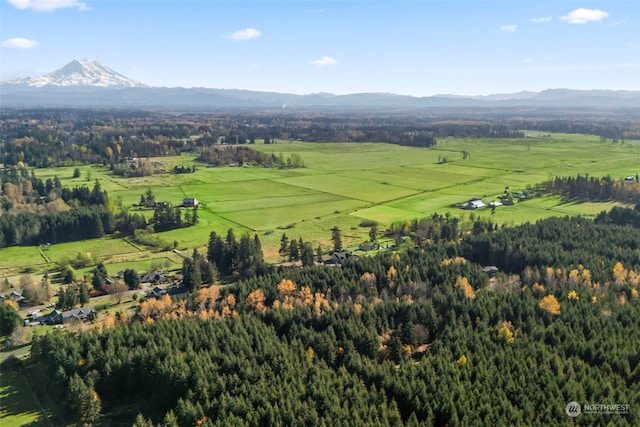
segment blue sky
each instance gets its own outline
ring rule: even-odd
[[[474,95],[554,88],[640,90],[640,0],[572,1],[487,1],[479,0],[457,1],[368,1],[364,0],[318,1],[96,0],[0,0],[1,80],[37,75],[57,69],[73,59],[94,59],[127,76],[153,86],[205,87],[300,93],[329,92],[339,94],[365,92],[385,92],[423,96],[445,93]]]

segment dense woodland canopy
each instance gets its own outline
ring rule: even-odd
[[[636,139],[640,137],[640,128],[634,119],[605,117],[602,121],[596,117],[559,119],[528,113],[529,118],[524,119],[515,113],[477,112],[457,113],[455,118],[449,113],[348,113],[269,111],[246,113],[179,113],[89,109],[34,109],[20,110],[4,109],[0,114],[0,163],[11,165],[25,164],[36,167],[89,164],[109,165],[117,172],[122,174],[128,171],[123,166],[133,158],[159,157],[187,152],[201,152],[205,148],[219,143],[234,144],[251,143],[259,139],[274,142],[291,139],[318,142],[366,142],[375,141],[421,147],[434,147],[437,138],[450,137],[525,138],[523,129],[557,132],[595,134],[606,140],[624,144],[624,139]]]
[[[640,279],[639,228],[614,224],[616,215],[602,214],[598,221],[576,218],[550,219],[507,229],[485,224],[460,241],[442,237],[442,232],[458,220],[435,216],[403,227],[413,239],[420,230],[429,230],[415,246],[402,253],[387,252],[371,257],[353,258],[339,267],[270,268],[228,287],[196,289],[186,300],[151,300],[142,303],[135,318],[121,318],[94,332],[48,334],[34,340],[32,358],[51,378],[66,405],[65,421],[94,422],[100,418],[138,425],[483,425],[637,425],[640,390],[640,301],[637,296]],[[582,415],[573,420],[564,413],[566,403],[630,404],[630,415]],[[238,241],[231,235],[226,240],[212,234],[212,255],[225,256]],[[502,270],[492,280],[480,268],[490,262]],[[247,238],[247,250],[252,250],[253,239]]]

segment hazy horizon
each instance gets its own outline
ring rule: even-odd
[[[640,3],[624,1],[595,2],[551,1],[544,2],[438,1],[391,2],[387,1],[306,2],[150,1],[117,2],[65,0],[7,0],[2,2],[2,65],[0,77],[3,81],[46,74],[76,59],[94,59],[120,73],[150,86],[167,87],[235,89],[296,94],[332,93],[337,95],[374,92],[416,96],[451,95],[471,96],[562,89],[640,90],[640,36],[637,31]]]

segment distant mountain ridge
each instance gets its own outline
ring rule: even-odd
[[[82,60],[73,60],[62,68],[42,76],[13,80],[0,84],[0,93],[3,106],[19,106],[100,107],[217,109],[222,108],[330,108],[376,109],[471,108],[507,108],[511,107],[534,108],[640,108],[640,91],[548,89],[540,92],[522,91],[517,93],[465,96],[444,94],[426,97],[419,97],[386,93],[361,93],[342,95],[323,93],[304,95],[231,89],[151,87],[118,73],[96,61]]]
[[[73,60],[61,68],[41,76],[31,77],[10,81],[6,83],[27,87],[43,87],[48,86],[71,87],[90,87],[113,88],[148,87],[144,84],[123,75],[102,64],[97,61],[83,59],[81,60]]]

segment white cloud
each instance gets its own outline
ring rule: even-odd
[[[87,10],[88,8],[86,4],[77,0],[9,0],[7,1],[15,7],[22,10],[49,11],[65,8],[75,8],[79,10]]]
[[[553,17],[551,16],[545,16],[547,17],[535,18],[531,18],[531,22],[536,23],[546,23],[551,21]]]
[[[334,65],[338,64],[338,61],[331,57],[327,56],[323,56],[322,58],[312,61],[311,62],[313,65],[321,67],[327,66]]]
[[[536,58],[530,58],[532,57],[525,58],[520,61],[520,63],[525,64],[530,64],[534,63],[547,62],[551,60],[551,57],[547,56],[546,57]]]
[[[616,21],[608,26],[612,27],[617,26],[618,26],[626,23],[627,19],[628,18],[623,18],[623,19]]]
[[[578,8],[570,12],[565,16],[560,17],[560,20],[566,21],[571,24],[586,24],[586,23],[599,21],[607,17],[610,13],[597,9],[592,9]]]
[[[500,30],[504,32],[515,32],[517,29],[517,25],[505,25],[500,27]]]
[[[248,40],[261,37],[262,33],[258,30],[254,28],[248,28],[241,30],[237,31],[230,35],[225,37],[235,41],[241,41]]]
[[[6,40],[2,43],[2,47],[8,48],[23,49],[29,49],[37,46],[39,43],[36,41],[24,38],[11,38]]]

